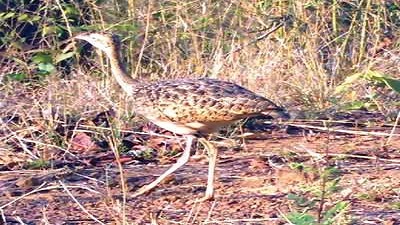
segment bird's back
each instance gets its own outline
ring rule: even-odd
[[[267,99],[256,94],[238,85],[229,82],[213,79],[204,78],[200,79],[190,79],[168,80],[140,85],[133,91],[132,95],[137,108],[136,112],[144,116],[149,115],[163,120],[183,123],[194,122],[214,122],[233,121],[251,116],[257,115],[263,112],[276,110],[280,110],[280,108]]]

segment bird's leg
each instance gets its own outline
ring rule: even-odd
[[[204,138],[199,139],[199,140],[204,146],[207,149],[209,158],[209,165],[208,174],[207,185],[206,189],[205,196],[198,200],[199,201],[203,201],[212,200],[214,197],[214,189],[215,171],[217,159],[218,151],[218,149],[212,144]]]
[[[194,136],[189,135],[187,136],[186,137],[186,145],[183,153],[176,163],[166,171],[154,181],[151,183],[142,187],[133,194],[132,197],[135,197],[144,194],[144,193],[149,191],[155,187],[161,182],[168,176],[175,171],[188,162],[190,158],[191,151],[191,147],[193,142]]]

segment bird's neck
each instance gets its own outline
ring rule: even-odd
[[[107,53],[107,55],[110,61],[111,69],[113,75],[118,83],[127,94],[132,94],[133,90],[137,84],[138,82],[130,76],[129,76],[127,72],[124,64],[121,58],[118,48],[115,48],[114,51]]]

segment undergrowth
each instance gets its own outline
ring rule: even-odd
[[[124,47],[124,57],[133,76],[151,80],[190,76],[207,76],[230,80],[245,86],[284,105],[303,110],[321,111],[359,109],[379,110],[385,115],[394,117],[398,102],[393,106],[392,102],[397,100],[399,88],[398,76],[399,48],[398,40],[400,7],[397,1],[293,1],[286,2],[265,0],[253,2],[242,1],[236,2],[223,1],[213,2],[143,1],[105,1],[98,4],[82,1],[54,1],[49,2],[16,0],[0,3],[3,10],[0,14],[0,48],[3,53],[0,61],[2,65],[1,78],[3,86],[15,82],[37,82],[55,74],[60,79],[73,79],[79,58],[87,63],[85,71],[93,69],[107,74],[107,66],[105,61],[96,62],[78,57],[78,52],[88,55],[89,46],[67,46],[69,37],[82,31],[109,30],[122,36]],[[284,26],[266,38],[257,39],[282,20],[286,20]],[[362,79],[370,76],[354,76],[360,74],[379,74],[386,79]],[[387,79],[395,80],[390,86]],[[344,84],[351,87],[343,89]]]
[[[111,147],[117,157],[128,151],[122,144],[127,137],[121,130],[140,125],[141,121],[134,117],[131,106],[110,76],[109,65],[101,53],[95,51],[88,45],[74,43],[69,39],[78,32],[93,31],[108,31],[120,34],[123,45],[123,55],[129,71],[133,76],[146,80],[154,80],[183,77],[209,77],[232,81],[242,85],[288,108],[300,117],[332,114],[342,111],[360,110],[377,111],[391,121],[396,118],[400,104],[400,41],[400,3],[394,0],[386,1],[322,1],[318,0],[282,1],[268,0],[246,1],[80,1],[58,0],[50,1],[28,0],[0,1],[0,153],[1,159],[18,151],[14,164],[22,164],[28,169],[50,169],[54,158],[74,156],[72,140],[82,132],[90,133],[95,140],[106,142],[104,149]],[[288,196],[293,208],[289,213],[282,215],[293,224],[333,224],[343,218],[343,225],[348,221],[345,215],[351,205],[346,201],[333,199],[339,188],[340,175],[335,174],[335,167],[317,164],[315,173],[319,178],[316,183]],[[115,111],[114,122],[104,126],[92,119],[99,116],[99,112],[106,112]],[[143,158],[150,159],[153,155],[152,148],[145,146]],[[262,37],[279,24],[283,26],[267,36]],[[304,165],[297,164],[293,169],[304,169]],[[399,208],[399,203],[393,203],[392,208]]]

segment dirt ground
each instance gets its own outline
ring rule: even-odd
[[[0,172],[0,223],[12,224],[120,224],[124,221],[135,224],[291,224],[284,218],[292,212],[307,212],[317,218],[318,209],[327,210],[339,202],[348,202],[348,207],[335,217],[341,218],[330,224],[372,224],[393,225],[400,224],[400,138],[398,129],[391,138],[373,133],[367,135],[360,133],[327,132],[302,128],[294,132],[281,130],[270,133],[261,133],[256,136],[250,137],[239,147],[233,147],[226,141],[221,141],[219,160],[217,168],[216,194],[214,201],[198,203],[194,200],[204,195],[207,173],[207,161],[205,157],[196,157],[153,191],[145,195],[134,198],[129,196],[139,187],[153,180],[171,165],[177,157],[157,161],[125,160],[121,168],[116,164],[112,153],[99,153],[91,157],[72,159],[67,157],[53,164],[51,169],[34,170],[24,169],[13,170],[3,165]],[[321,181],[323,168],[335,168],[338,172],[335,185],[331,184],[331,180],[325,184]],[[374,127],[362,128],[336,127],[345,130],[362,130],[366,132],[375,132],[390,133],[393,127],[381,125]],[[316,201],[316,206],[299,203],[289,196],[300,196],[307,201]],[[325,194],[321,205],[321,190],[336,186],[335,190]]]

